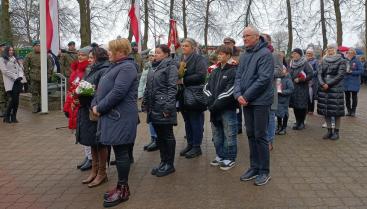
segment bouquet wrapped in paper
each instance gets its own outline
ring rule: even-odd
[[[92,84],[84,80],[81,80],[78,85],[75,91],[76,94],[80,96],[87,96],[91,97],[94,96],[95,92],[95,86]]]

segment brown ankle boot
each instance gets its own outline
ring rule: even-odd
[[[88,184],[90,183],[96,178],[98,171],[99,166],[98,151],[96,147],[92,147],[91,149],[92,159],[92,167],[91,172],[87,179],[83,180],[82,183],[84,184]]]
[[[106,170],[106,163],[108,155],[108,151],[106,147],[99,147],[98,153],[99,161],[99,166],[97,175],[94,179],[89,185],[88,183],[88,187],[91,188],[98,186],[103,183],[107,182],[108,180]]]

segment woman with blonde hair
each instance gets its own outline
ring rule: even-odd
[[[138,82],[137,77],[138,67],[132,58],[128,58],[131,51],[130,42],[126,39],[111,40],[108,45],[110,66],[100,80],[96,95],[92,103],[92,107],[93,113],[99,117],[99,121],[97,134],[98,140],[101,144],[112,146],[115,154],[117,172],[118,176],[117,186],[104,194],[104,207],[111,207],[119,204],[129,199],[130,193],[128,182],[128,178],[130,169],[131,157],[129,153],[135,141],[137,131],[138,117],[137,101],[138,89]]]

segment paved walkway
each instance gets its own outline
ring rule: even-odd
[[[342,122],[341,139],[337,142],[320,139],[326,130],[321,129],[322,118],[316,115],[307,117],[307,128],[303,131],[288,130],[288,135],[276,138],[274,150],[271,154],[271,173],[273,178],[267,186],[255,187],[252,182],[240,182],[239,177],[249,164],[247,139],[244,133],[238,139],[239,149],[237,166],[230,171],[222,171],[209,165],[215,154],[211,138],[210,123],[206,122],[203,146],[203,155],[196,159],[187,160],[176,155],[176,173],[163,178],[158,178],[150,175],[151,168],[159,162],[159,152],[149,153],[142,151],[142,147],[148,140],[146,124],[140,125],[134,152],[135,162],[132,167],[130,177],[130,186],[132,194],[130,200],[115,208],[142,209],[185,209],[208,208],[214,209],[251,208],[367,208],[367,87],[360,92],[360,102],[356,118],[343,118]],[[0,208],[70,208],[74,209],[89,208],[102,208],[102,193],[116,183],[116,171],[114,167],[108,169],[109,182],[99,187],[91,189],[80,183],[89,173],[76,170],[76,163],[83,158],[82,146],[74,144],[73,136],[68,129],[55,129],[66,125],[66,120],[61,112],[52,112],[47,115],[34,115],[25,111],[19,111],[19,124],[0,124]],[[184,147],[184,129],[181,117],[175,131],[178,151]],[[143,113],[140,118],[144,121],[145,117]]]

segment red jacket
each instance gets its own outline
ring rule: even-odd
[[[72,71],[69,78],[68,85],[69,87],[67,93],[66,100],[64,106],[64,112],[67,112],[69,116],[69,129],[76,129],[77,123],[77,115],[79,107],[79,103],[77,95],[76,96],[75,91],[77,87],[79,82],[83,77],[86,70],[90,62],[86,61],[81,61],[83,62],[76,61],[71,64],[71,67]]]

